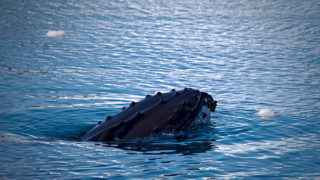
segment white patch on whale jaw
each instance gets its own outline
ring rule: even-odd
[[[200,111],[191,123],[189,124],[187,129],[193,129],[198,127],[202,125],[209,124],[210,124],[211,120],[210,122],[210,109],[205,105],[203,105]]]

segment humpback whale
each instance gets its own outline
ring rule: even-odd
[[[121,112],[112,117],[108,115],[104,122],[100,122],[94,127],[81,136],[81,140],[88,141],[99,141],[103,142],[118,141],[123,141],[147,136],[152,134],[164,132],[171,132],[182,131],[195,128],[201,124],[210,123],[210,112],[214,112],[218,102],[212,98],[212,96],[204,92],[190,88],[185,88],[182,90],[177,91],[173,89],[169,92],[163,93],[158,91],[154,96],[146,95],[144,99],[138,102],[133,102],[126,108],[124,107]]]

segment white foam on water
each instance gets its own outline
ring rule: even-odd
[[[268,109],[261,109],[258,113],[259,116],[263,119],[265,119],[270,120],[274,118],[275,114],[272,110]]]
[[[65,32],[61,30],[55,31],[50,30],[50,32],[49,30],[46,34],[47,37],[50,37],[63,38],[67,35],[66,34]]]

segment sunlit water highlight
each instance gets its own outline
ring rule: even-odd
[[[237,1],[233,2],[217,1],[99,1],[91,2],[69,1],[54,1],[42,2],[32,1],[1,1],[0,6],[0,79],[0,159],[0,178],[29,179],[82,178],[164,178],[245,178],[320,178],[320,140],[319,136],[320,88],[320,3],[316,1]],[[129,142],[108,144],[78,141],[79,135],[109,115],[113,115],[129,104],[157,91],[168,91],[173,88],[180,89],[186,87],[192,87],[209,93],[219,102],[216,112],[211,115],[211,124],[192,131],[176,134],[165,134]],[[48,37],[47,33],[54,30],[66,33],[62,38]],[[267,108],[273,113],[272,118],[265,118],[258,113]]]

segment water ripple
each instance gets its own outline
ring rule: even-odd
[[[146,0],[81,2],[72,0],[67,2],[58,0],[45,2],[30,1],[3,1],[0,7],[0,45],[0,122],[0,154],[1,160],[0,171],[3,178],[28,179],[69,178],[120,178],[127,177],[139,179],[144,178],[236,178],[318,178],[319,152],[320,73],[319,68],[320,40],[319,1],[265,1],[261,2],[247,1],[232,2],[220,1],[179,1],[171,2]],[[218,102],[218,109],[210,116],[214,127],[190,133],[191,137],[180,141],[169,138],[160,142],[153,140],[146,144],[99,144],[70,140],[108,116],[118,113],[123,106],[143,98],[145,94],[183,88],[187,86],[211,93]],[[257,113],[262,109],[271,109],[275,114],[274,119],[262,120]],[[66,32],[65,38],[50,38],[45,35],[51,30]]]

